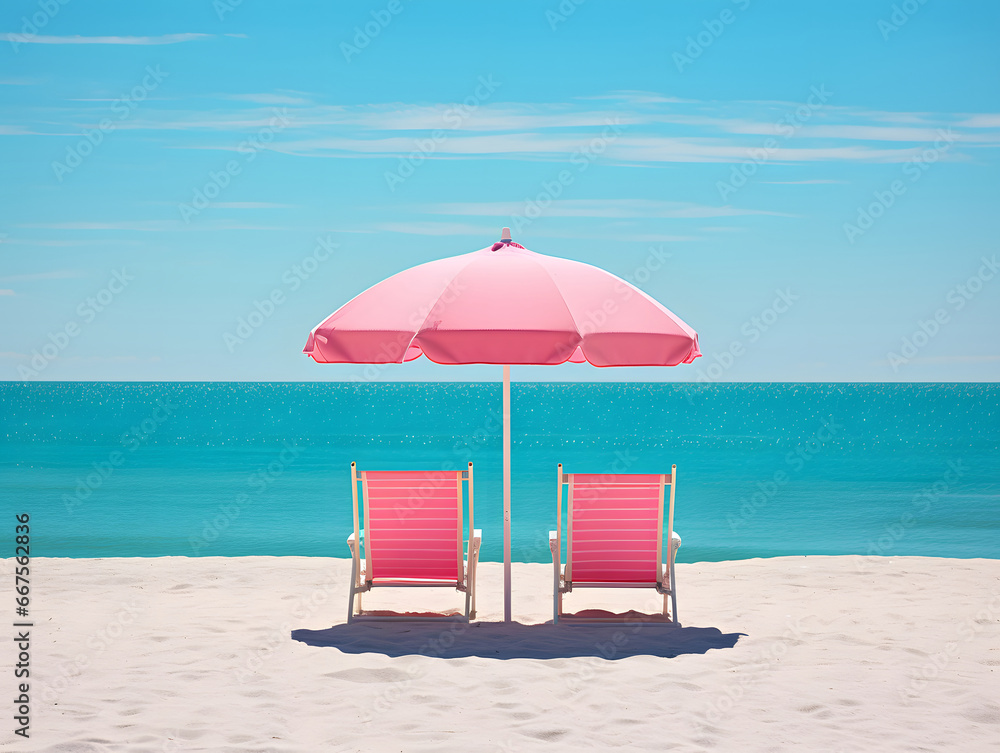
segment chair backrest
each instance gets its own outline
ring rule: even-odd
[[[663,539],[665,488],[670,487],[667,539],[672,535],[674,493],[676,466],[672,466],[672,474],[562,474],[560,465],[560,489],[559,522],[561,527],[562,485],[566,484],[568,515],[566,581],[583,583],[662,583],[662,543]]]
[[[466,471],[356,471],[352,465],[355,487],[361,482],[364,514],[366,573],[369,580],[383,579],[447,581],[462,585],[464,581],[463,480],[468,482],[470,532],[474,524],[473,509],[472,462]],[[355,503],[355,528],[358,529],[357,507]]]

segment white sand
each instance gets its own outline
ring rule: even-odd
[[[802,557],[678,565],[680,627],[546,626],[551,616],[551,569],[544,565],[515,565],[514,625],[504,628],[500,620],[500,565],[485,562],[480,569],[479,625],[345,625],[348,561],[307,558],[34,559],[30,742],[12,735],[12,711],[5,711],[0,749],[58,751],[518,751],[579,749],[765,751],[1000,751],[1000,561],[917,558]],[[381,593],[367,607],[460,605],[462,597],[454,592],[416,589]],[[590,605],[657,608],[643,592],[583,592]],[[3,641],[5,709],[11,709],[13,642]],[[584,598],[575,593],[567,598],[567,608],[584,608]],[[3,560],[4,582],[13,583],[13,561]]]

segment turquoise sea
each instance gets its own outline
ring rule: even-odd
[[[262,555],[347,556],[346,538],[351,529],[349,462],[371,469],[456,468],[475,462],[476,525],[484,530],[484,560],[501,558],[501,394],[499,384],[425,383],[42,383],[0,382],[0,505],[13,531],[14,513],[31,513],[32,555],[60,557]],[[672,462],[678,465],[676,527],[683,537],[680,561],[714,560],[799,554],[863,554],[1000,558],[1000,384],[813,384],[529,383],[513,385],[513,556],[516,561],[548,561],[547,534],[555,519],[556,463],[576,472],[668,472]]]

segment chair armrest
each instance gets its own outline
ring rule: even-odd
[[[482,535],[482,529],[474,529],[471,534],[470,538],[467,543],[466,556],[470,557],[475,554],[478,558],[478,552],[481,547]]]
[[[475,567],[478,562],[481,547],[482,533],[482,529],[475,529],[472,532],[468,545],[468,549],[466,555],[466,561],[467,567]]]
[[[556,531],[549,531],[549,546],[552,557],[553,565],[556,570],[557,576],[560,571],[561,551],[561,544],[559,536]]]
[[[347,540],[347,544],[352,552],[352,553],[356,553],[356,547],[357,543],[355,539],[355,535],[352,531]],[[364,543],[364,528],[360,532],[360,539],[362,546]]]

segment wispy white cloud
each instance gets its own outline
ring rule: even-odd
[[[0,125],[0,136],[15,136],[20,137],[24,136],[65,137],[80,137],[80,130],[48,131],[39,130],[34,127],[28,127],[17,125]]]
[[[310,99],[296,94],[284,93],[249,93],[247,94],[230,94],[222,95],[222,98],[237,101],[243,101],[256,104],[269,105],[306,105],[311,103]]]
[[[1000,355],[947,355],[943,356],[935,356],[917,357],[910,359],[910,363],[935,364],[978,363],[992,363],[1000,361]],[[881,363],[889,363],[885,361]]]
[[[613,242],[664,243],[688,242],[703,241],[702,237],[691,235],[683,235],[656,233],[646,233],[626,231],[618,232],[582,232],[578,229],[574,230],[570,228],[561,229],[557,228],[533,227],[530,232],[531,236],[550,238],[601,240]]]
[[[929,125],[922,127],[894,125],[848,124],[849,123],[809,124],[800,125],[791,132],[792,126],[789,122],[778,120],[772,122],[741,119],[723,119],[700,116],[698,117],[671,118],[669,122],[682,123],[715,127],[727,133],[764,136],[822,139],[901,142],[932,142],[940,136],[940,128]]]
[[[12,296],[16,295],[14,291],[11,289],[0,289],[0,297],[7,296]]]
[[[634,104],[686,104],[701,103],[701,100],[686,99],[668,96],[655,92],[636,90],[618,90],[606,94],[576,97],[580,100],[613,100],[627,102]]]
[[[340,137],[274,142],[269,148],[289,155],[319,157],[363,156],[404,158],[417,152],[425,159],[496,156],[566,162],[587,148],[595,134],[502,133],[476,136],[457,135],[439,141],[432,150],[421,151],[416,139],[403,137],[371,138]],[[624,135],[604,144],[603,160],[623,164],[687,162],[739,163],[750,158],[750,149],[759,144],[739,144],[721,139],[651,135]],[[777,163],[840,161],[881,163],[904,162],[918,155],[923,147],[879,148],[862,145],[844,146],[812,146],[780,147],[770,152],[769,161]]]
[[[418,235],[444,235],[448,236],[465,235],[492,237],[496,230],[495,223],[471,224],[448,222],[424,221],[402,222],[379,223],[374,226],[376,231]]]
[[[611,110],[576,110],[565,104],[527,105],[512,103],[480,106],[472,110],[458,103],[427,105],[395,103],[344,106],[336,105],[303,105],[289,111],[293,119],[288,128],[301,131],[315,129],[327,134],[333,126],[357,135],[381,131],[389,133],[403,131],[426,132],[490,132],[513,131],[532,132],[550,129],[590,128],[599,130],[616,117],[623,125],[655,124],[658,119],[643,114]],[[257,110],[244,108],[228,112],[216,110],[207,113],[201,110],[161,111],[142,115],[122,124],[122,128],[136,130],[226,131],[266,124],[274,115],[274,109],[263,107]],[[262,105],[290,106],[294,103],[266,101],[266,94],[257,100],[257,95],[224,95],[222,99],[236,99]],[[419,138],[425,138],[427,133],[418,133]]]
[[[961,121],[958,125],[962,127],[971,128],[1000,128],[1000,114],[977,114],[969,117]]]
[[[394,103],[347,105],[313,105],[299,93],[278,91],[273,93],[225,95],[221,98],[265,105],[295,105],[293,131],[337,126],[359,130],[367,135],[374,131],[514,132],[537,133],[557,129],[600,129],[613,120],[626,127],[685,128],[695,135],[789,136],[789,114],[795,111],[796,103],[740,103],[739,108],[727,103],[700,103],[651,97],[626,101],[623,106],[604,109],[582,108],[575,102],[529,104],[505,102],[488,102],[471,109],[459,103],[421,104]],[[957,123],[956,116],[928,116],[899,112],[897,120],[891,120],[888,113],[872,113],[854,108],[829,108],[814,112],[806,122],[795,121],[794,138],[814,138],[900,142],[934,141],[939,127]],[[122,127],[155,130],[226,130],[250,126],[273,116],[270,110],[232,112],[191,110],[184,112],[162,112],[133,119]],[[744,115],[732,114],[742,108]]]
[[[476,136],[452,137],[439,143],[424,156],[431,157],[448,154],[477,156],[495,154],[510,156],[521,154],[536,154],[541,155],[562,154],[567,155],[582,145],[579,137],[529,133],[505,133]],[[418,151],[414,138],[397,136],[384,138],[358,138],[340,137],[282,142],[272,145],[273,150],[300,156],[335,156],[340,153],[350,153],[380,156],[400,157]]]
[[[230,209],[278,209],[293,208],[294,205],[282,203],[268,202],[214,202],[211,206],[215,208]]]
[[[793,216],[779,212],[737,208],[729,206],[714,206],[683,202],[639,199],[582,199],[578,200],[553,200],[545,209],[546,216],[584,218],[681,218],[696,219],[754,215]],[[484,202],[448,203],[418,206],[417,210],[427,213],[445,215],[496,217],[524,213],[524,201],[516,202]]]
[[[748,144],[738,145],[717,140],[701,139],[697,140],[671,137],[641,136],[637,137],[621,137],[607,148],[607,157],[629,163],[668,162],[713,162],[726,163],[741,162],[751,158],[750,150],[760,144]],[[901,163],[912,159],[922,151],[922,147],[888,149],[857,145],[845,146],[781,146],[769,152],[769,162],[776,163],[839,161],[877,163]]]
[[[99,245],[104,246],[132,246],[139,245],[138,241],[119,239],[95,238],[63,239],[35,238],[19,238],[13,239],[9,238],[3,241],[6,245],[15,246],[44,247],[51,247],[55,248]]]
[[[46,272],[12,275],[0,277],[0,281],[5,282],[17,282],[56,279],[62,279],[75,278],[83,276],[81,272],[77,270],[67,269],[61,270],[54,270]]]
[[[881,126],[865,125],[833,124],[831,125],[806,125],[799,130],[798,135],[804,138],[816,138],[842,140],[886,141],[895,142],[913,142],[922,143],[933,142],[941,136],[941,129],[928,127]]]
[[[147,232],[161,232],[166,230],[181,229],[186,225],[179,220],[138,220],[136,221],[95,221],[73,222],[33,223],[19,225],[23,228],[55,230],[118,231],[125,230]]]
[[[812,179],[810,180],[786,181],[759,181],[764,184],[779,185],[807,185],[830,184],[845,184],[850,181],[831,179]]]
[[[61,363],[118,363],[127,362],[156,363],[162,360],[162,356],[154,356],[144,357],[132,355],[104,356],[72,356],[58,355],[49,361],[57,361]],[[0,359],[15,360],[25,360],[31,358],[31,354],[22,353],[13,351],[0,351]]]
[[[84,356],[75,355],[71,356],[57,356],[58,360],[69,364],[76,363],[155,363],[162,361],[162,356],[148,356],[124,355],[102,356]]]
[[[77,231],[115,231],[149,233],[215,231],[285,231],[297,229],[293,227],[256,224],[251,224],[230,220],[218,220],[186,223],[180,220],[135,220],[89,221],[22,224],[17,227],[35,229]]]
[[[499,214],[480,224],[439,221],[425,221],[376,223],[368,227],[356,228],[337,228],[337,232],[350,233],[375,233],[382,232],[426,236],[472,236],[480,240],[493,238],[497,233],[497,222],[504,219],[505,215]],[[635,242],[654,243],[699,241],[704,239],[697,236],[650,232],[646,233],[630,231],[612,232],[581,232],[579,228],[533,227],[529,233],[534,237],[577,239],[593,239],[624,242]]]
[[[614,120],[622,132],[603,149],[602,162],[610,165],[661,166],[673,163],[739,163],[753,158],[751,150],[763,148],[768,138],[777,138],[777,148],[768,147],[768,162],[791,164],[826,162],[863,163],[903,163],[937,140],[943,127],[955,130],[955,147],[938,156],[943,162],[967,159],[963,148],[1000,145],[1000,114],[883,112],[848,106],[824,105],[790,127],[788,118],[803,106],[794,102],[722,102],[683,100],[652,92],[620,92],[563,102],[531,103],[489,101],[474,107],[445,103],[316,104],[305,92],[280,89],[276,91],[218,95],[230,107],[147,108],[117,125],[116,129],[215,134],[214,139],[171,138],[164,148],[234,152],[253,130],[273,124],[276,110],[288,115],[280,137],[261,147],[296,157],[339,159],[405,159],[414,154],[428,160],[489,159],[564,162],[590,145]],[[66,110],[65,120],[77,128],[94,128],[98,119],[93,109],[85,114]],[[23,123],[10,122],[0,135],[26,135],[40,119],[25,112]]]
[[[901,124],[925,125],[942,124],[942,115],[928,112],[916,112],[871,110],[847,106],[835,106],[828,108],[833,112],[841,113],[849,117],[865,119],[881,122]]]
[[[191,33],[169,34],[157,36],[55,36],[2,32],[0,36],[0,41],[7,41],[20,44],[76,45],[87,44],[110,45],[164,45],[209,39],[214,35],[199,33]]]

